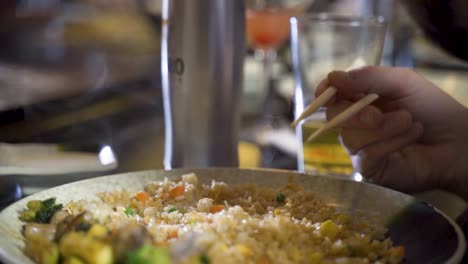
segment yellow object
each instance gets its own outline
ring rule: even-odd
[[[243,141],[241,141],[238,146],[239,158],[239,167],[242,168],[253,168],[260,167],[261,165],[261,153],[258,147],[254,144]]]
[[[70,232],[63,236],[59,243],[59,247],[60,251],[64,257],[77,257],[83,260],[87,263],[100,264],[109,264],[113,263],[113,255],[111,246],[96,240],[90,237],[85,234],[76,232]]]
[[[309,258],[310,264],[319,264],[321,261],[323,257],[323,254],[319,252],[314,252],[312,253],[311,253]]]
[[[330,130],[323,135],[312,142],[306,142],[306,139],[316,131],[323,123],[319,121],[306,121],[302,126],[302,134],[304,165],[305,171],[315,171],[323,173],[328,173],[350,175],[353,171],[351,160],[345,149],[341,145],[338,138],[339,136],[339,129],[334,129]]]
[[[86,264],[78,258],[74,257],[67,257],[69,258],[65,258],[65,261],[64,259],[63,264]]]
[[[93,224],[89,230],[87,234],[88,234],[88,236],[95,238],[102,238],[106,236],[108,232],[108,229],[104,226],[100,224]]]
[[[333,239],[337,236],[340,231],[340,227],[335,223],[331,220],[327,220],[321,224],[320,229],[320,233],[325,236],[330,237],[328,238]]]
[[[58,263],[59,257],[59,250],[56,244],[44,238],[39,236],[29,237],[25,242],[25,248],[24,250],[25,254],[35,261],[36,263],[43,264],[53,264]]]
[[[247,246],[243,244],[239,244],[234,247],[244,256],[249,256],[253,255],[253,253],[251,249]]]

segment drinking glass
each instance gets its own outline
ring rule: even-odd
[[[272,66],[276,60],[277,52],[278,48],[287,40],[290,32],[289,20],[292,16],[301,15],[314,0],[246,0],[246,36],[249,43],[255,50],[255,57],[263,63],[263,83],[266,87],[267,94],[266,98],[270,98],[273,93],[273,86],[271,85],[273,72]]]
[[[291,19],[291,43],[292,59],[295,82],[295,114],[296,118],[303,112],[304,108],[314,100],[314,92],[319,82],[332,70],[345,70],[359,66],[379,64],[383,48],[386,28],[383,18],[379,17],[350,17],[327,14],[314,14]],[[310,143],[304,141],[326,121],[325,109],[323,108],[305,120],[296,127],[296,135],[298,142],[298,170],[304,172],[311,172],[317,174],[351,175],[353,171],[350,158],[340,144],[339,139],[339,129],[334,129]]]

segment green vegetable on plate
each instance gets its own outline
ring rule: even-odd
[[[29,201],[27,205],[27,210],[20,213],[19,220],[26,222],[45,223],[49,223],[52,216],[63,208],[63,204],[56,204],[56,198],[54,197],[42,201],[38,200]]]

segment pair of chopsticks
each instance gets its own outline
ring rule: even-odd
[[[310,142],[314,140],[327,131],[336,127],[343,123],[356,114],[366,106],[370,104],[379,98],[379,95],[372,93],[367,95],[352,105],[344,111],[339,114],[334,118],[322,126],[311,135],[307,138],[306,142]],[[291,125],[292,127],[296,127],[300,122],[314,113],[321,107],[323,106],[333,98],[337,91],[336,87],[330,87],[328,88],[308,106],[306,108],[303,112]],[[358,58],[354,62],[346,71],[361,67],[365,65],[365,63],[362,59]]]

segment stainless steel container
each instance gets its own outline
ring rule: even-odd
[[[245,18],[244,1],[222,0],[163,0],[162,72],[166,132],[164,168],[169,169],[180,167],[238,166],[237,142],[239,119],[239,103],[241,92],[243,59],[244,55],[244,28]]]

